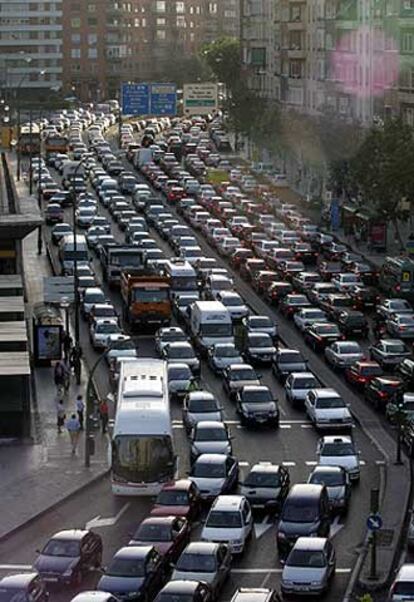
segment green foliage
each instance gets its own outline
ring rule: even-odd
[[[228,89],[232,90],[240,87],[242,76],[241,51],[239,41],[235,38],[223,37],[203,46],[201,50],[201,56],[204,60],[218,81],[224,83]]]
[[[368,593],[363,595],[358,598],[358,602],[373,602],[373,598],[372,598],[371,594]]]

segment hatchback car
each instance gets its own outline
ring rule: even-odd
[[[232,364],[242,363],[243,359],[240,354],[236,346],[232,343],[217,343],[209,348],[207,354],[207,362],[214,372],[219,373]]]
[[[246,498],[242,495],[219,495],[214,502],[209,512],[200,536],[205,541],[222,542],[227,543],[232,554],[242,554],[253,532],[253,519],[250,505]]]
[[[317,465],[312,471],[308,479],[308,483],[325,485],[328,493],[329,502],[332,512],[338,512],[345,514],[348,509],[351,493],[351,487],[348,472],[341,466]]]
[[[144,546],[140,547],[132,546],[128,546],[122,548],[116,552],[97,584],[96,589],[100,591],[106,591],[114,594],[122,600],[140,599],[143,594],[154,597],[165,583],[166,567],[164,559],[154,547],[150,546]]]
[[[217,400],[212,393],[203,390],[189,392],[184,399],[183,406],[183,419],[186,430],[190,432],[197,423],[201,421],[214,421],[223,422],[223,415],[222,408]]]
[[[192,462],[202,454],[221,454],[230,455],[232,452],[231,436],[227,427],[223,422],[211,421],[199,421],[194,426],[190,435],[190,443],[191,447],[190,456]]]
[[[130,546],[152,546],[164,557],[166,561],[175,562],[189,541],[190,535],[190,525],[186,518],[173,516],[153,516],[143,520],[133,535],[128,544]]]
[[[281,465],[276,465],[269,462],[260,462],[252,467],[244,479],[240,484],[240,493],[247,498],[252,508],[262,509],[270,513],[279,512],[288,493],[290,485],[290,476],[287,468]]]
[[[28,572],[30,573],[25,573],[5,576],[0,579],[0,600],[3,602],[48,602],[49,598],[49,594],[46,589],[45,584],[38,573]]]
[[[217,597],[230,574],[231,564],[231,553],[228,546],[224,543],[210,542],[191,542],[187,546],[176,563],[171,578],[172,582],[185,580],[186,582],[194,580],[200,581],[208,584],[211,588],[215,599]]]
[[[359,452],[356,450],[354,442],[350,436],[324,436],[318,441],[317,454],[319,464],[324,465],[334,465],[341,466],[347,470],[351,481],[359,481],[360,477],[360,471]]]
[[[281,590],[284,595],[300,594],[317,595],[322,595],[330,586],[331,580],[335,573],[336,563],[335,550],[330,540],[326,538],[316,537],[299,537],[286,560],[281,577]]]
[[[237,392],[236,399],[236,411],[240,416],[241,424],[245,426],[249,425],[252,426],[269,425],[275,427],[279,427],[279,410],[277,401],[268,386],[260,385],[245,385]]]
[[[83,577],[91,568],[97,568],[101,566],[102,556],[102,540],[100,536],[88,530],[73,529],[61,531],[52,536],[40,552],[33,566],[45,582],[53,584],[61,584],[80,585]]]
[[[213,602],[214,598],[213,592],[211,586],[207,583],[203,581],[182,579],[168,582],[159,592],[154,602]]]
[[[286,400],[290,402],[292,405],[303,406],[305,398],[310,390],[320,386],[319,380],[317,378],[312,372],[292,372],[287,378],[285,382],[285,390]]]
[[[237,460],[230,456],[222,454],[203,454],[196,459],[189,472],[189,477],[197,486],[200,492],[201,499],[206,501],[214,499],[218,495],[231,492],[236,488],[238,480],[239,468]]]
[[[190,522],[198,517],[200,509],[200,495],[197,486],[190,479],[180,479],[174,482],[165,484],[158,495],[150,512],[151,516],[179,516],[187,518]]]

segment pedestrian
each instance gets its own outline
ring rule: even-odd
[[[108,405],[106,400],[102,400],[99,405],[99,411],[101,422],[102,432],[104,435],[107,431],[107,427],[109,418],[109,410]]]
[[[72,345],[72,339],[69,333],[67,332],[66,331],[63,340],[63,347],[65,360],[68,361],[70,357]]]
[[[80,433],[80,425],[79,420],[74,412],[70,418],[70,419],[66,421],[66,428],[69,434],[71,443],[71,447],[72,455],[75,455],[79,439]]]
[[[54,381],[57,388],[62,387],[64,387],[65,381],[65,368],[64,363],[60,359],[56,364],[54,370]]]
[[[78,418],[80,426],[80,430],[84,430],[84,417],[85,403],[84,403],[82,395],[78,395],[76,401],[76,406]]]
[[[70,363],[73,368],[76,378],[79,382],[81,369],[81,363],[82,351],[80,347],[76,346],[75,345],[72,349],[70,359]]]
[[[66,420],[66,415],[64,406],[63,399],[59,399],[57,403],[57,429],[59,434],[62,433],[62,427],[64,426],[65,418]]]

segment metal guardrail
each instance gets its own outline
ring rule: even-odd
[[[4,200],[4,205],[7,209],[9,214],[14,214],[18,213],[17,197],[12,175],[11,174],[9,165],[7,159],[6,155],[3,151],[1,154],[1,169],[3,184],[6,197]]]

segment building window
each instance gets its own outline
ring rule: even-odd
[[[166,11],[166,1],[164,0],[156,0],[155,5],[156,12],[161,12],[165,13]]]
[[[97,34],[93,33],[92,34],[88,34],[88,45],[93,45],[97,44]]]
[[[186,26],[186,21],[184,16],[177,16],[176,19],[176,26],[179,28],[185,28]]]
[[[97,49],[95,48],[88,48],[88,58],[92,59],[96,59],[97,57]]]
[[[401,38],[401,51],[404,52],[409,53],[413,53],[414,51],[414,34],[411,32],[403,32]]]
[[[289,76],[293,78],[301,78],[303,73],[302,68],[302,61],[290,61],[289,66]]]
[[[164,27],[166,24],[166,19],[162,17],[157,17],[156,21],[157,27]]]
[[[184,14],[185,12],[185,3],[182,1],[178,1],[180,2],[176,2],[176,13],[179,14]]]
[[[79,44],[81,40],[81,35],[79,34],[72,34],[71,36],[71,40],[72,44]]]
[[[159,40],[165,40],[166,38],[166,34],[165,30],[157,30],[156,33],[156,39]]]
[[[87,9],[89,13],[95,13],[96,11],[96,4],[90,3],[88,3]]]
[[[71,27],[74,28],[79,28],[81,25],[81,21],[79,17],[75,17],[71,19]]]
[[[94,17],[88,17],[87,22],[88,22],[88,26],[92,26],[93,27],[97,25],[97,19]]]
[[[80,58],[81,56],[81,49],[79,48],[72,48],[71,51],[71,58]]]

